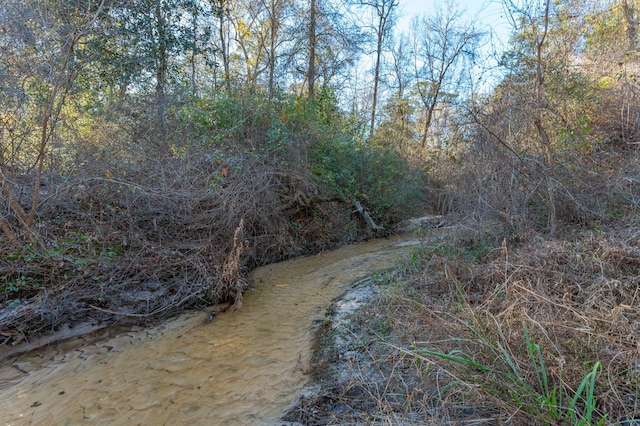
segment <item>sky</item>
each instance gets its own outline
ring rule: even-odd
[[[506,43],[510,30],[509,23],[504,14],[502,3],[500,0],[452,0],[458,5],[460,10],[465,11],[465,16],[469,19],[477,19],[480,29],[489,29],[496,34],[497,38]],[[447,0],[399,0],[399,4],[401,11],[401,17],[398,23],[398,28],[400,31],[409,29],[411,17],[421,14],[428,14],[432,13],[438,5],[443,5]]]
[[[485,41],[481,48],[486,56],[482,66],[474,67],[472,70],[479,84],[478,89],[486,91],[491,91],[500,77],[487,71],[495,68],[497,56],[491,55],[492,52],[500,52],[505,49],[511,32],[511,27],[503,9],[502,0],[399,0],[400,16],[396,31],[408,31],[412,17],[423,14],[432,15],[438,6],[443,7],[446,1],[454,1],[458,6],[459,10],[464,12],[464,19],[476,22],[476,29],[491,34]]]

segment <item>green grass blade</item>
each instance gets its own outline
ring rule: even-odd
[[[585,375],[578,388],[568,407],[573,419],[577,417],[576,406],[581,394],[585,391],[585,412],[581,422],[586,422],[586,424],[590,424],[592,415],[595,408],[595,400],[594,396],[595,386],[595,380],[602,363],[597,362],[596,363],[591,371]]]
[[[510,367],[514,374],[517,379],[522,380],[522,378],[518,370],[515,365],[511,356],[510,355],[502,345],[500,342],[496,342],[496,344],[502,354]]]
[[[461,356],[455,355],[459,353],[465,355],[460,351],[453,351],[449,353],[444,353],[430,350],[426,349],[421,349],[417,350],[413,350],[412,352],[420,354],[425,354],[434,356],[463,365],[471,366],[478,369],[482,371],[490,371],[490,369],[480,364],[475,360],[471,358],[465,356]]]

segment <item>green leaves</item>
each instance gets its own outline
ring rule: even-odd
[[[347,202],[362,201],[372,213],[375,219],[385,223],[392,223],[408,216],[419,208],[424,200],[424,196],[419,180],[419,173],[409,167],[399,155],[392,149],[369,146],[355,141],[346,134],[341,137],[324,139],[311,148],[311,159],[312,169],[319,180],[329,192]]]

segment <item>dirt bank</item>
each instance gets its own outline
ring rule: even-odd
[[[316,327],[324,322],[325,313],[332,299],[352,288],[350,284],[370,275],[371,271],[391,269],[407,252],[406,236],[375,239],[366,243],[350,245],[315,256],[310,256],[259,268],[250,274],[255,286],[244,295],[242,309],[229,309],[210,318],[210,309],[181,316],[156,326],[128,330],[91,344],[81,340],[80,346],[51,344],[40,351],[13,359],[0,371],[0,414],[3,418],[18,420],[27,418],[34,423],[75,423],[89,416],[109,423],[113,420],[145,423],[151,418],[162,423],[173,419],[179,423],[200,424],[230,424],[243,423],[270,424],[278,419],[297,399],[309,378],[312,339]],[[341,308],[353,309],[369,288],[358,288],[359,292],[344,299]],[[14,398],[16,389],[20,389],[21,398]],[[124,377],[117,371],[128,371]]]
[[[412,411],[411,401],[401,398],[411,386],[417,385],[417,378],[409,374],[403,375],[404,383],[398,382],[397,377],[391,380],[392,372],[388,369],[390,358],[396,350],[384,342],[385,324],[377,306],[384,297],[384,290],[377,285],[377,274],[354,284],[349,291],[333,303],[324,322],[317,332],[313,365],[313,381],[302,393],[297,405],[283,417],[283,425],[391,424],[398,425],[428,424],[433,414],[418,409]],[[425,392],[416,387],[411,393],[415,399],[425,398]],[[391,403],[382,394],[398,393],[399,398]]]

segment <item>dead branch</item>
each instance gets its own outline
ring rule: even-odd
[[[359,213],[365,221],[370,228],[375,231],[383,230],[384,228],[376,224],[371,217],[368,211],[364,209],[360,203],[361,202],[355,201],[354,205],[356,209],[355,211]]]

